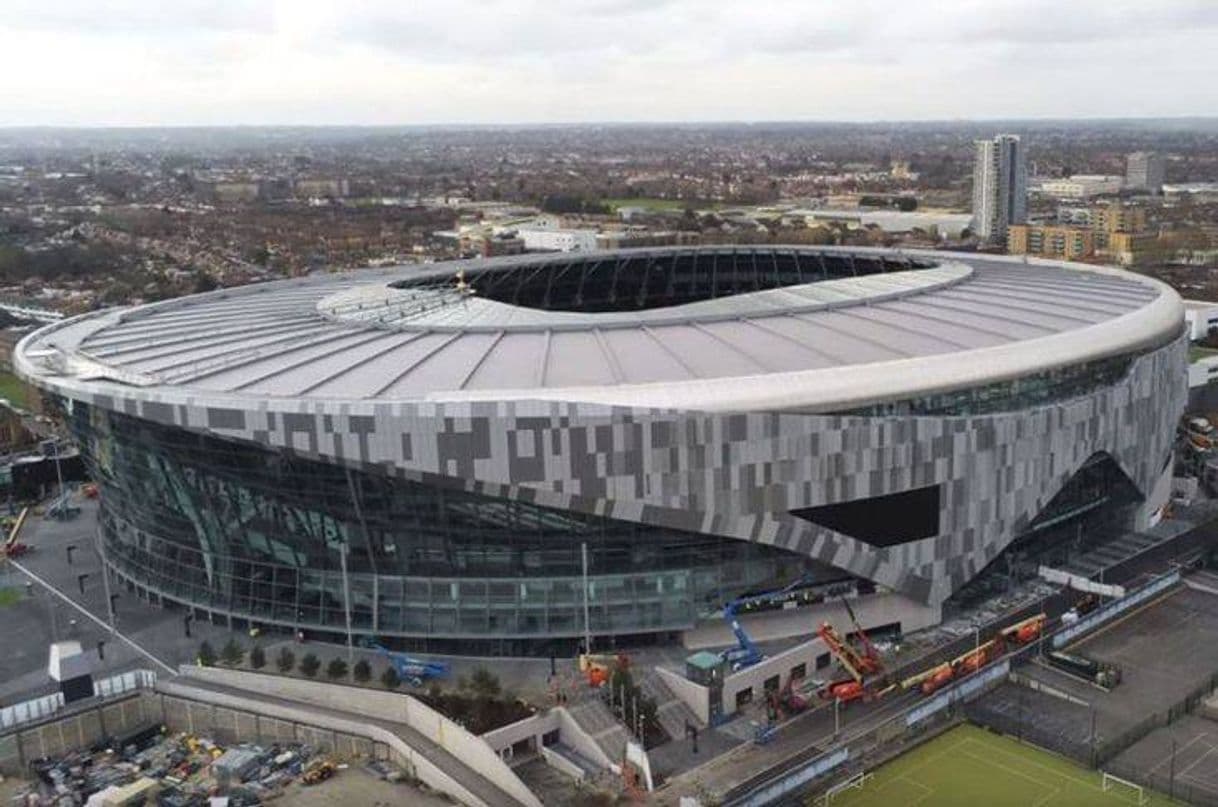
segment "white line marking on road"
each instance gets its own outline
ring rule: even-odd
[[[170,675],[176,675],[178,671],[157,657],[133,640],[99,618],[42,578],[17,561],[10,559],[9,561],[14,567],[46,589],[54,594],[89,619],[106,630],[112,633],[139,653],[158,665]]]

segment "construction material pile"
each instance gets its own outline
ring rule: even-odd
[[[219,803],[232,807],[261,804],[277,797],[295,780],[305,785],[319,784],[346,767],[302,742],[270,745],[240,744],[224,748],[206,738],[188,734],[167,734],[162,726],[154,726],[94,747],[31,763],[31,783],[12,803],[31,807],[49,805],[57,807],[121,807],[144,804],[166,807],[202,807]]]

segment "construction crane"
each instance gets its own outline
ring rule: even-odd
[[[877,658],[861,654],[844,639],[829,623],[825,622],[817,629],[817,634],[851,677],[831,683],[822,692],[822,697],[828,697],[843,702],[848,702],[866,697],[865,676],[880,671],[881,666]]]
[[[18,536],[25,522],[30,508],[26,506],[15,519],[4,542],[0,547],[0,557],[13,558],[19,557],[29,550],[29,545],[17,541]]]
[[[865,656],[869,665],[874,668],[869,672],[882,672],[883,666],[880,653],[871,642],[858,620],[848,599],[843,599],[842,602],[845,607],[849,617],[855,630],[855,634],[862,644]]]
[[[883,665],[879,651],[874,646],[859,622],[848,600],[843,598],[842,602],[851,621],[862,648],[860,652],[844,638],[826,621],[817,629],[817,634],[852,678],[844,679],[832,683],[822,691],[822,697],[829,697],[844,703],[870,696],[864,680],[869,675],[883,672]]]

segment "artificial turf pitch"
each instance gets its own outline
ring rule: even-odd
[[[1136,791],[1120,786],[1105,792],[1101,785],[1101,774],[1049,753],[971,725],[961,725],[877,768],[861,787],[843,791],[829,802],[834,807],[935,807],[939,805],[990,807],[1098,807],[1138,804]],[[1163,795],[1147,791],[1147,806],[1176,804]]]

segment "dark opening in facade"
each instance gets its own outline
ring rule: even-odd
[[[875,546],[884,547],[935,536],[939,533],[940,484],[891,494],[790,511],[795,516]]]

